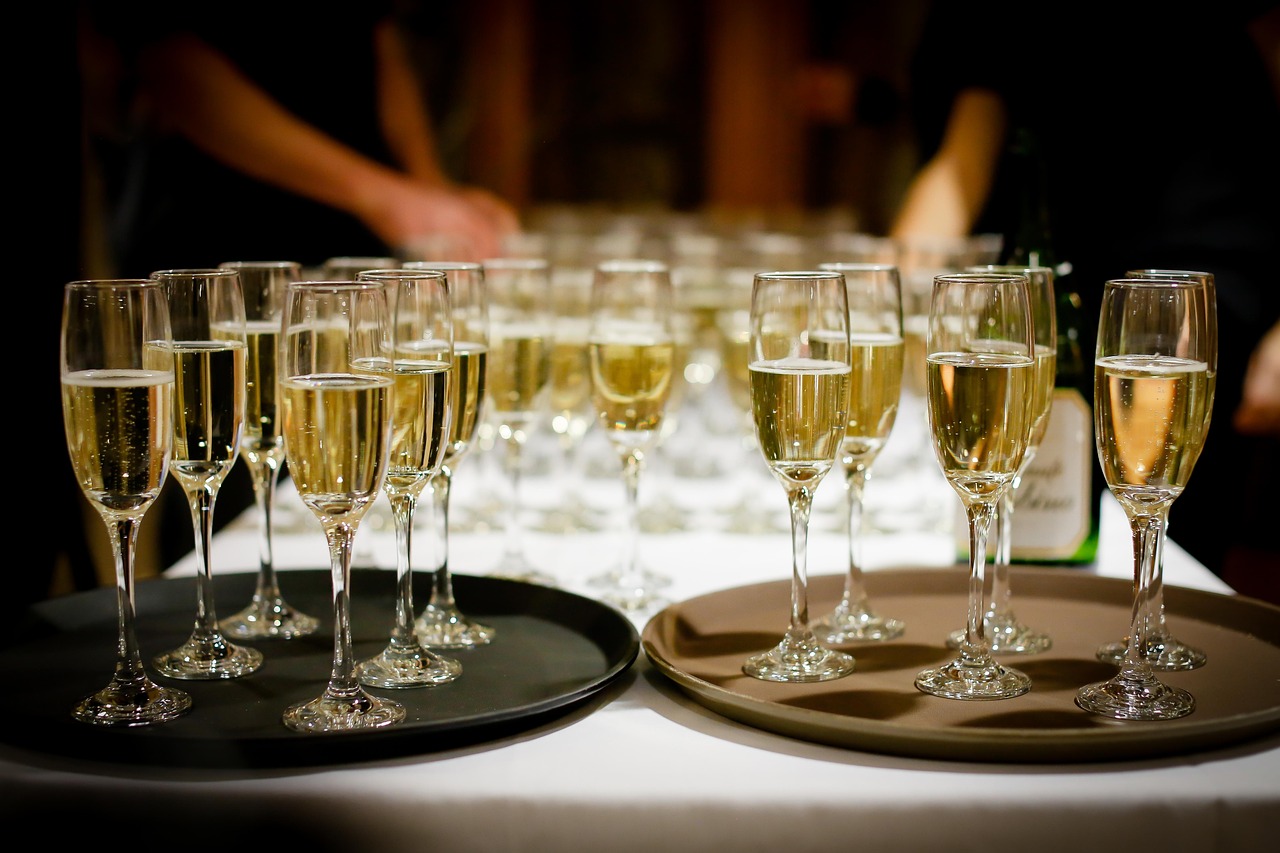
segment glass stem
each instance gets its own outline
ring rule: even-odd
[[[118,641],[114,681],[123,684],[139,684],[147,679],[135,631],[134,574],[134,557],[139,527],[137,519],[123,518],[107,522],[116,570],[118,610]]]
[[[1132,625],[1121,666],[1120,677],[1129,680],[1145,682],[1154,680],[1154,673],[1145,654],[1152,635],[1151,608],[1153,591],[1160,585],[1159,564],[1167,523],[1167,506],[1150,515],[1133,515],[1130,520],[1135,563],[1134,570],[1134,597],[1132,615]]]
[[[200,572],[197,581],[197,612],[193,639],[204,642],[212,642],[219,632],[214,603],[211,555],[211,546],[215,492],[207,486],[195,489],[188,494],[194,526],[195,549]]]
[[[433,584],[430,605],[438,610],[449,610],[455,607],[455,602],[449,565],[449,506],[452,476],[452,469],[447,465],[443,465],[437,474],[429,480],[428,487],[432,493],[432,521],[435,527],[435,540],[438,550],[436,565],[433,574]]]
[[[508,430],[505,426],[502,431],[505,442],[504,466],[510,487],[510,500],[508,501],[505,527],[506,544],[505,548],[506,558],[518,568],[524,561],[523,538],[521,524],[522,501],[521,478],[523,463],[523,449],[528,434],[517,426]]]
[[[997,626],[1013,622],[1010,603],[1011,597],[1009,574],[1011,559],[1012,527],[1016,490],[1020,478],[1015,478],[1014,482],[1008,487],[1000,499],[993,520],[995,542],[993,572],[986,617],[992,625]]]
[[[787,635],[791,642],[806,640],[814,636],[809,627],[807,575],[807,541],[813,494],[809,489],[802,487],[791,487],[788,491],[788,498],[792,537],[792,551],[793,559],[791,623]]]
[[[417,496],[413,491],[387,491],[394,519],[396,542],[396,557],[397,589],[395,619],[390,638],[391,648],[409,648],[418,645],[414,626],[413,581],[411,567],[411,544]]]
[[[973,501],[966,506],[970,543],[970,574],[968,582],[968,610],[965,639],[961,649],[961,659],[968,664],[984,665],[992,660],[990,641],[986,634],[984,619],[984,589],[988,535],[996,510],[994,502]]]
[[[275,460],[268,459],[252,473],[255,498],[259,519],[259,542],[260,570],[257,584],[256,597],[262,601],[273,601],[280,596],[274,565],[273,556],[272,523],[274,498],[281,467]]]
[[[867,595],[865,591],[862,571],[863,549],[864,493],[870,474],[869,466],[861,462],[853,462],[845,465],[845,485],[848,515],[847,522],[848,570],[846,577],[842,605],[844,611],[851,614],[865,612],[867,608]]]
[[[341,522],[327,524],[325,531],[331,558],[335,634],[332,671],[325,693],[330,698],[349,699],[362,691],[355,675],[355,663],[352,653],[352,638],[350,620],[350,595],[349,584],[355,529],[352,525]]]
[[[622,455],[623,476],[627,514],[620,585],[626,590],[640,590],[643,586],[643,572],[640,565],[639,554],[639,544],[641,533],[641,520],[638,488],[640,475],[645,459],[643,452],[637,450]]]

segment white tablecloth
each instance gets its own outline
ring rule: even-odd
[[[132,849],[292,851],[354,849],[496,851],[705,851],[954,850],[1259,851],[1280,819],[1280,735],[1215,751],[1142,761],[1073,765],[979,764],[897,757],[807,743],[723,719],[678,692],[642,655],[631,671],[588,705],[541,727],[490,742],[390,760],[306,769],[182,770],[95,764],[0,748],[0,813],[44,840],[101,833],[117,842],[154,826]],[[674,477],[674,465],[656,458],[641,487],[651,525],[662,500],[684,502],[693,530],[645,533],[641,551],[647,564],[670,575],[673,600],[746,583],[790,577],[790,539],[787,532],[727,533],[723,521],[746,488],[759,506],[774,504],[785,521],[783,490],[763,475],[754,481],[748,454],[732,472],[709,482]],[[608,531],[586,534],[526,533],[530,556],[573,590],[591,593],[584,581],[617,553],[621,483],[606,477],[589,477],[583,493],[610,513]],[[450,564],[457,573],[485,574],[501,562],[503,535],[485,527],[481,507],[503,492],[497,468],[482,453],[459,466]],[[952,565],[955,551],[948,522],[923,530],[874,533],[866,551],[868,568]],[[841,572],[845,557],[837,474],[819,490],[809,568],[813,575]],[[280,569],[326,567],[328,556],[318,527],[287,532],[301,504],[285,482],[276,561]],[[215,573],[257,569],[256,530],[251,512],[218,534],[213,551]],[[1105,498],[1101,552],[1094,572],[1121,578],[1131,576],[1127,525],[1116,503]],[[362,530],[356,563],[394,569],[394,544],[381,508]],[[1219,592],[1231,590],[1172,543],[1166,553],[1166,583]],[[528,525],[535,528],[538,510],[561,500],[554,484],[535,470],[525,479]],[[907,503],[956,500],[944,485],[916,483]],[[891,499],[892,476],[868,489],[868,502]],[[421,532],[414,542],[426,567],[431,544]],[[195,563],[188,557],[170,573],[191,574]],[[105,817],[114,811],[125,818],[113,827]]]

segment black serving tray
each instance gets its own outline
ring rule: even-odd
[[[163,724],[139,727],[102,727],[75,721],[69,711],[80,698],[107,685],[113,671],[117,629],[116,591],[110,587],[53,599],[33,606],[20,626],[11,625],[0,653],[0,673],[13,690],[0,711],[0,742],[32,751],[129,764],[235,767],[290,766],[362,761],[455,748],[500,738],[542,724],[584,703],[627,672],[639,653],[638,632],[621,612],[597,601],[558,589],[504,579],[454,575],[455,599],[463,614],[496,628],[495,641],[479,648],[436,650],[463,663],[463,674],[451,684],[413,689],[369,689],[404,704],[408,716],[403,723],[382,729],[328,734],[304,734],[285,729],[280,716],[289,705],[319,696],[328,681],[333,659],[332,586],[328,569],[280,572],[283,596],[295,607],[322,619],[315,635],[288,640],[270,639],[249,643],[264,652],[264,665],[254,674],[233,680],[181,681],[158,676],[150,662],[152,656],[183,643],[194,627],[197,598],[195,577],[145,580],[135,585],[136,631],[148,672],[156,682],[181,688],[193,696],[193,709],[182,718]],[[351,619],[355,659],[371,657],[386,646],[394,618],[395,572],[358,568],[351,577]],[[213,577],[217,612],[233,613],[251,600],[257,574],[239,573]],[[430,596],[431,574],[414,572],[414,603],[419,612]]]

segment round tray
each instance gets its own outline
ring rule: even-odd
[[[189,714],[166,724],[127,728],[96,727],[72,720],[69,710],[83,696],[106,686],[113,670],[117,619],[114,587],[76,594],[38,604],[0,652],[0,670],[11,684],[22,686],[23,702],[7,702],[0,710],[0,741],[27,749],[104,761],[185,766],[285,766],[358,761],[451,748],[500,737],[532,727],[586,702],[625,672],[639,655],[638,631],[622,613],[594,600],[557,589],[498,578],[453,576],[455,599],[463,613],[496,629],[495,641],[484,647],[438,651],[463,663],[462,676],[445,685],[410,689],[369,689],[406,705],[406,721],[383,729],[325,734],[302,734],[285,729],[280,716],[289,704],[317,697],[325,687],[333,661],[332,593],[330,571],[304,570],[280,573],[281,592],[292,605],[321,619],[320,631],[306,638],[245,642],[264,652],[263,667],[248,677],[222,681],[181,681],[159,677],[150,662],[153,655],[183,643],[193,629],[197,602],[195,577],[144,581],[136,586],[137,633],[149,674],[160,683],[180,687],[194,697]],[[370,657],[386,646],[394,618],[395,572],[385,570],[352,571],[351,619],[355,659]],[[242,573],[213,577],[217,611],[232,612],[250,602],[257,575]],[[431,574],[414,572],[414,604],[420,609],[430,597]]]
[[[1132,584],[1071,569],[1013,567],[1010,573],[1013,607],[1021,621],[1052,635],[1054,647],[1041,655],[999,658],[1033,678],[1033,690],[1012,700],[956,701],[923,694],[913,686],[918,671],[953,659],[944,637],[965,622],[968,572],[964,569],[894,569],[867,573],[865,583],[876,612],[906,621],[906,634],[893,642],[837,646],[855,655],[856,671],[843,679],[813,684],[781,684],[757,680],[741,673],[744,658],[777,644],[785,631],[790,610],[790,581],[769,582],[716,592],[669,606],[649,620],[642,633],[642,647],[656,668],[703,706],[746,725],[805,740],[874,752],[953,760],[1004,762],[1090,762],[1164,756],[1213,748],[1280,730],[1280,609],[1256,600],[1175,587],[1165,587],[1166,620],[1172,635],[1207,652],[1208,663],[1197,671],[1159,673],[1162,681],[1189,690],[1197,700],[1196,711],[1180,720],[1142,722],[1105,719],[1078,709],[1073,698],[1079,686],[1111,677],[1117,669],[1094,658],[1096,647],[1129,634]],[[816,616],[836,605],[842,592],[842,575],[810,578],[809,613]]]

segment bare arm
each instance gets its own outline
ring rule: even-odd
[[[141,73],[158,113],[168,125],[214,158],[251,177],[356,216],[394,251],[425,235],[448,236],[457,247],[459,258],[481,258],[498,253],[501,237],[491,222],[449,189],[410,178],[408,174],[386,166],[337,141],[288,111],[218,51],[194,36],[173,36],[151,47],[142,58]]]
[[[912,179],[890,233],[895,238],[917,236],[960,237],[968,235],[989,194],[1005,136],[1007,121],[1006,111],[998,95],[986,89],[966,89],[959,93],[954,101],[940,148]]]

